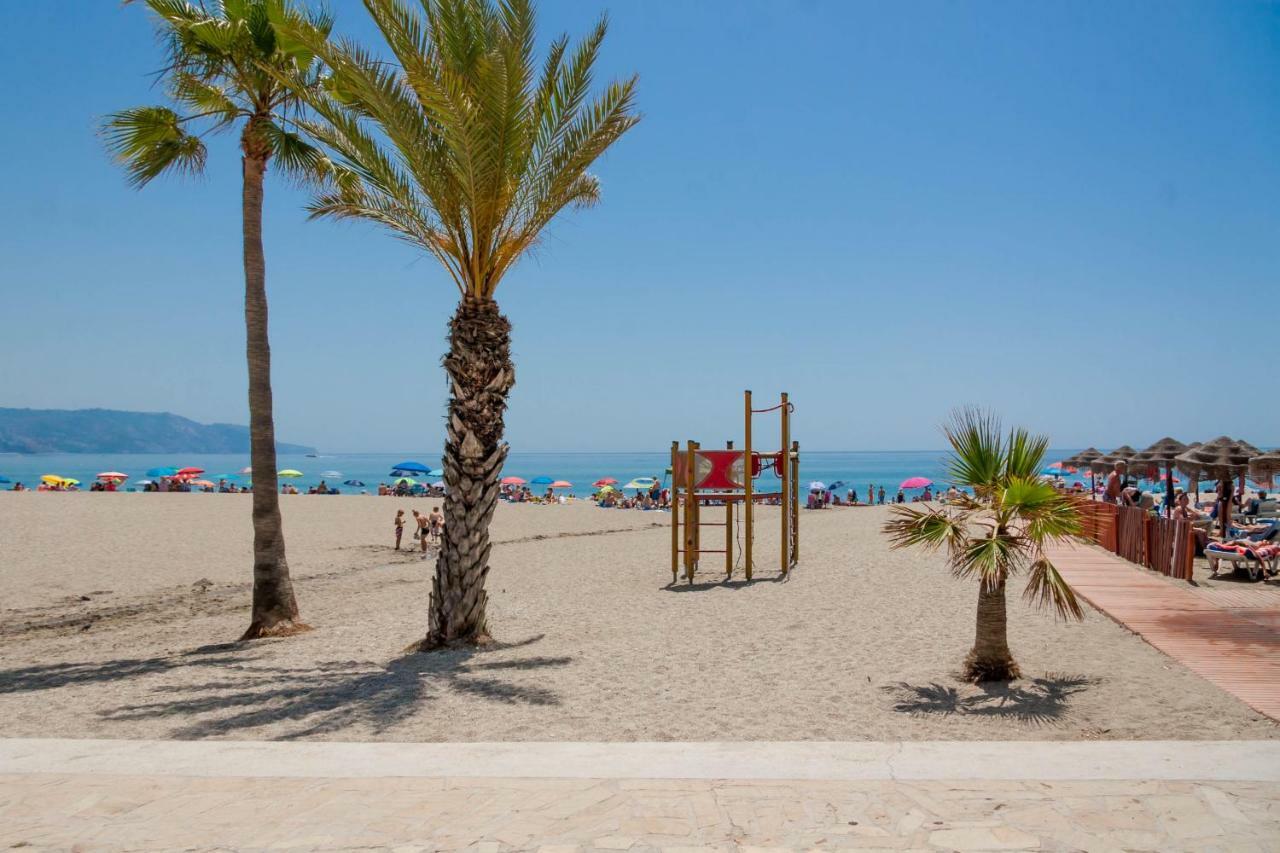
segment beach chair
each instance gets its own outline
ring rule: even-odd
[[[1250,581],[1263,580],[1269,574],[1275,574],[1280,563],[1280,551],[1260,543],[1254,548],[1246,549],[1250,552],[1219,550],[1213,547],[1215,543],[1211,543],[1205,550],[1205,556],[1214,575],[1219,573],[1222,561],[1230,564],[1233,573],[1246,572]],[[1269,553],[1271,556],[1259,556],[1260,552]]]

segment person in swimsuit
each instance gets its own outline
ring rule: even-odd
[[[415,509],[414,513],[417,525],[416,535],[420,543],[421,551],[426,552],[427,548],[430,525],[428,516],[419,514]]]
[[[1129,485],[1127,479],[1127,465],[1124,461],[1115,463],[1113,470],[1109,475],[1105,486],[1103,498],[1104,502],[1115,504],[1120,503],[1125,488]]]
[[[403,509],[398,509],[394,520],[395,526],[395,550],[400,550],[402,537],[404,529],[405,522]]]
[[[430,534],[432,542],[438,543],[442,535],[445,519],[438,506],[432,508],[432,512],[428,518]]]
[[[885,495],[886,495],[884,487],[880,485],[878,492],[878,501],[879,505],[884,505],[885,501]]]

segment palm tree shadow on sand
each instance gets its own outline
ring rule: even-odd
[[[541,686],[504,679],[502,673],[567,666],[573,657],[527,656],[513,659],[485,660],[490,654],[529,646],[543,639],[540,635],[515,643],[452,649],[432,654],[407,654],[384,664],[368,661],[332,661],[294,667],[261,663],[260,647],[234,645],[207,647],[180,655],[77,664],[61,664],[0,672],[1,692],[39,691],[70,685],[113,682],[194,667],[210,675],[205,681],[158,685],[147,692],[169,699],[126,705],[98,712],[104,719],[118,721],[169,720],[182,724],[168,733],[171,738],[190,739],[231,735],[285,723],[288,729],[269,735],[279,739],[295,739],[332,733],[363,724],[378,734],[417,714],[442,693],[459,694],[499,703],[550,706],[560,704],[559,695]]]
[[[1072,696],[1099,682],[1095,678],[1047,674],[1040,678],[1023,679],[1011,683],[988,682],[975,685],[976,693],[965,695],[956,687],[933,682],[926,685],[912,685],[902,682],[880,688],[894,699],[893,711],[914,715],[965,716],[1008,718],[1040,725],[1053,724],[1065,714]]]

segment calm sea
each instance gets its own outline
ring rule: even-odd
[[[250,464],[247,454],[206,455],[194,454],[155,455],[145,454],[0,454],[0,476],[34,487],[45,473],[78,479],[87,487],[100,472],[116,471],[130,475],[129,484],[145,478],[146,470],[167,466],[204,468],[207,478],[216,482],[221,476],[238,477],[233,482],[245,480],[236,473]],[[948,483],[945,451],[823,452],[802,452],[800,476],[804,487],[814,480],[827,484],[844,482],[844,488],[856,488],[863,498],[868,484],[882,485],[892,494],[903,480],[920,475],[944,486]],[[571,481],[575,495],[590,495],[592,482],[611,476],[623,484],[638,476],[663,478],[670,456],[665,452],[634,453],[626,452],[593,453],[511,452],[503,473],[529,480],[543,476]],[[293,481],[301,490],[325,478],[330,486],[347,479],[362,481],[372,490],[381,482],[390,482],[392,465],[406,461],[417,461],[429,467],[440,467],[439,458],[426,455],[356,454],[282,455],[277,459],[281,470],[296,469],[304,475]],[[1047,460],[1060,459],[1077,451],[1068,449],[1050,451]],[[759,487],[769,488],[771,478],[765,477]]]

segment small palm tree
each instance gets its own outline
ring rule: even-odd
[[[302,89],[319,120],[304,126],[336,163],[331,187],[316,198],[310,210],[315,217],[356,218],[375,222],[439,260],[461,296],[449,328],[449,348],[443,362],[452,389],[446,421],[444,539],[436,565],[424,648],[487,641],[485,580],[489,569],[489,525],[498,497],[498,477],[507,453],[503,419],[515,373],[510,351],[512,327],[494,299],[498,286],[558,212],[568,206],[590,206],[600,199],[600,184],[586,169],[639,120],[632,110],[635,78],[613,83],[590,100],[592,73],[606,30],[605,19],[572,51],[565,36],[553,42],[540,69],[535,57],[534,9],[530,0],[421,0],[416,9],[401,0],[364,0],[394,62],[385,62],[353,43],[334,44],[301,24],[286,29],[329,67],[324,96]]]
[[[297,44],[278,38],[273,22],[304,16],[315,33],[328,33],[332,22],[324,15],[303,13],[288,0],[223,0],[212,5],[184,0],[143,0],[156,17],[168,60],[160,76],[176,109],[165,106],[138,107],[109,115],[102,128],[108,148],[125,167],[131,184],[140,188],[164,173],[201,173],[206,160],[205,136],[239,126],[243,168],[242,213],[246,340],[253,481],[254,581],[251,623],[243,638],[290,634],[308,628],[301,622],[287,564],[279,503],[271,384],[264,254],[261,235],[264,176],[270,162],[291,178],[317,179],[328,166],[322,153],[290,128],[299,116],[302,99],[271,72],[288,73],[296,85],[315,86],[319,81],[315,56]]]
[[[946,547],[951,570],[957,577],[978,579],[979,587],[975,643],[964,664],[964,678],[975,682],[1012,680],[1019,677],[1019,668],[1010,651],[1007,639],[1006,584],[1010,576],[1021,571],[1029,574],[1023,597],[1036,605],[1052,607],[1060,617],[1082,619],[1084,614],[1073,592],[1044,553],[1044,545],[1080,534],[1080,523],[1075,501],[1038,478],[1049,439],[1015,428],[1005,438],[999,420],[992,415],[971,409],[959,411],[944,431],[953,451],[948,466],[952,481],[973,491],[944,507],[895,505],[884,528],[895,548],[919,545],[931,550]]]

